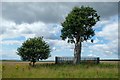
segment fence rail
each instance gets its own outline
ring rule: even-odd
[[[55,62],[56,64],[63,63],[73,63],[74,57],[55,57]],[[81,63],[93,63],[98,64],[100,60],[99,61],[99,57],[82,57],[81,59]]]

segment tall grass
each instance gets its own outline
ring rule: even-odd
[[[115,63],[101,63],[97,65],[98,64],[82,64],[76,65],[68,64],[70,65],[66,64],[36,64],[36,66],[35,67],[31,67],[27,64],[19,64],[19,61],[17,64],[7,63],[2,65],[4,68],[2,72],[2,77],[5,78],[118,78],[118,65]]]

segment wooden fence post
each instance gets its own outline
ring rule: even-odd
[[[55,57],[55,64],[59,63],[58,62],[58,57]]]
[[[99,60],[100,61],[98,56],[97,59],[97,64],[99,64]]]

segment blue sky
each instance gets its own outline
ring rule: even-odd
[[[118,7],[117,3],[112,3],[107,2],[97,3],[93,2],[89,3],[76,2],[72,3],[41,3],[43,2],[37,3],[22,3],[24,2],[18,3],[12,3],[7,2],[9,3],[2,3],[2,16],[0,16],[0,20],[2,20],[2,24],[0,26],[0,43],[1,47],[0,50],[0,54],[2,57],[2,59],[16,59],[20,60],[20,55],[19,57],[16,53],[18,47],[20,47],[23,42],[29,38],[37,37],[40,36],[44,36],[44,40],[49,44],[52,51],[51,53],[51,57],[47,60],[54,60],[55,56],[73,56],[74,44],[68,44],[66,39],[65,41],[61,40],[60,36],[62,27],[60,23],[64,21],[66,15],[71,11],[74,6],[79,6],[83,5],[86,6],[90,6],[94,8],[98,13],[101,17],[100,16],[100,21],[93,27],[95,30],[96,35],[93,37],[94,41],[94,43],[92,43],[88,40],[87,42],[83,42],[82,45],[82,56],[92,56],[99,57],[102,59],[118,59],[118,11]]]

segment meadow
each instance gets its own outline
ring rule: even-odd
[[[3,60],[2,67],[2,77],[5,78],[118,78],[118,63],[114,62],[110,63],[112,62],[102,62],[99,64],[81,64],[77,65],[69,64],[54,64],[54,62],[45,63],[43,62],[37,62],[35,67],[30,67],[28,64],[28,62],[4,62]]]

